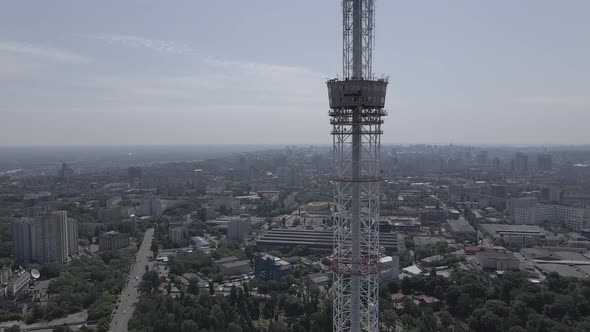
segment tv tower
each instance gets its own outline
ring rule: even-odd
[[[335,165],[333,180],[336,211],[335,218],[333,263],[334,275],[333,326],[336,332],[377,332],[379,328],[378,316],[379,312],[379,267],[380,255],[378,218],[379,214],[379,191],[381,178],[380,159],[380,151],[383,117],[387,115],[384,109],[387,84],[387,79],[375,79],[372,70],[372,54],[374,42],[374,0],[342,0],[343,18],[343,78],[327,81],[333,140],[333,156]]]

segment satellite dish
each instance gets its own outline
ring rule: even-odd
[[[31,271],[31,274],[32,278],[36,280],[40,278],[40,273],[38,269],[33,268]]]

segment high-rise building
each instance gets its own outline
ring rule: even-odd
[[[501,163],[499,158],[497,157],[495,157],[492,161],[492,166],[494,170],[499,170],[501,167]]]
[[[524,153],[520,152],[517,152],[515,156],[514,163],[514,171],[518,173],[524,173],[528,172],[529,168],[528,163],[528,155]]]
[[[540,171],[550,172],[551,171],[553,166],[552,163],[552,156],[548,154],[542,154],[537,157],[537,169]]]
[[[142,203],[139,207],[139,215],[145,216],[160,217],[165,209],[166,207],[164,201],[157,197],[151,196],[144,199]]]
[[[128,178],[129,184],[131,188],[139,188],[141,184],[142,174],[142,169],[139,167],[129,167],[128,170]]]
[[[78,254],[79,250],[78,223],[76,219],[72,218],[68,218],[67,220],[67,224],[68,228],[67,227],[68,245],[68,253],[70,257]]]
[[[62,164],[59,170],[58,171],[58,177],[63,180],[68,178],[72,176],[74,174],[74,170],[66,163],[62,163]]]
[[[477,157],[477,163],[481,166],[486,166],[488,161],[488,151],[486,151],[484,150],[479,153]]]
[[[19,261],[28,262],[32,260],[32,231],[35,220],[30,218],[21,218],[21,219],[13,221],[12,226],[12,231],[13,253],[15,259]]]
[[[53,211],[45,214],[36,220],[32,229],[32,244],[31,249],[34,260],[45,263],[62,263],[68,260],[70,250],[68,232],[68,219],[66,211]]]

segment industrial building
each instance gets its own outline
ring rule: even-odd
[[[313,231],[301,230],[279,229],[275,229],[269,231],[256,240],[256,249],[260,251],[275,249],[287,251],[291,250],[297,246],[305,246],[312,252],[325,254],[333,252],[333,247],[334,235],[332,231]],[[385,249],[385,254],[395,254],[399,252],[397,235],[393,233],[381,233],[379,241],[381,247]]]
[[[528,225],[495,224],[480,224],[480,230],[495,239],[502,240],[506,242],[526,243],[535,242],[539,242],[552,237],[552,234],[546,231],[542,228],[538,226]]]
[[[452,220],[454,219],[447,220],[448,229],[452,235],[454,237],[459,240],[470,241],[475,241],[477,238],[477,233],[475,229],[471,226],[467,220],[461,217],[457,220]]]

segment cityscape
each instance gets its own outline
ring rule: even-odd
[[[587,95],[562,104],[560,98],[533,98],[539,109],[535,118],[517,114],[518,110],[473,113],[471,120],[454,113],[444,120],[424,109],[423,122],[404,121],[404,80],[397,72],[381,73],[392,60],[390,33],[391,7],[421,11],[426,4],[410,7],[380,0],[343,0],[320,4],[308,23],[330,10],[330,50],[326,52],[336,73],[322,78],[305,68],[228,60],[208,55],[188,45],[123,36],[62,35],[66,38],[155,51],[151,68],[138,59],[136,65],[148,74],[171,56],[199,58],[199,65],[183,63],[187,71],[204,66],[244,69],[254,80],[261,71],[269,71],[267,86],[230,79],[222,72],[206,75],[205,81],[197,84],[186,76],[158,78],[163,83],[150,87],[133,80],[141,107],[125,109],[126,95],[93,88],[71,98],[86,107],[78,98],[106,95],[96,105],[109,109],[89,111],[87,120],[76,124],[77,115],[55,113],[55,123],[32,117],[21,129],[20,113],[37,104],[0,92],[1,133],[0,138],[0,331],[191,332],[405,332],[577,332],[590,331],[590,137],[569,121],[588,123]],[[13,55],[43,58],[34,69],[46,74],[52,60],[67,71],[67,65],[98,65],[101,51],[89,57],[54,48],[4,42],[0,33],[0,84],[14,82],[15,89],[25,81]],[[318,103],[322,124],[308,124],[305,116],[280,115],[274,120],[261,115],[268,102],[279,103],[274,111]],[[193,92],[221,103],[189,121],[184,102],[194,103],[179,86],[188,84],[205,90]],[[160,123],[152,117],[160,111],[156,103],[143,110],[155,95],[172,114]],[[328,34],[304,27],[292,30],[312,40]],[[134,115],[121,122],[109,107],[115,104]],[[577,13],[590,6],[571,7],[571,29],[577,30]],[[46,99],[48,109],[71,105],[57,97]],[[132,63],[121,58],[119,84]],[[529,2],[535,13],[557,7]],[[549,106],[563,107],[563,116],[551,118]],[[204,12],[230,9],[199,3]],[[463,9],[475,13],[488,5],[470,4]],[[97,9],[97,17],[116,11],[115,7]],[[32,10],[25,4],[6,7],[14,11]],[[265,1],[269,12],[287,9]],[[250,118],[235,116],[237,110],[253,113]],[[314,78],[314,86],[294,87]],[[175,7],[181,26],[186,17]],[[227,95],[217,98],[216,84]],[[60,15],[48,8],[52,22]],[[554,130],[539,130],[552,121]],[[517,6],[497,5],[517,12]],[[278,30],[282,25],[269,17]]]

